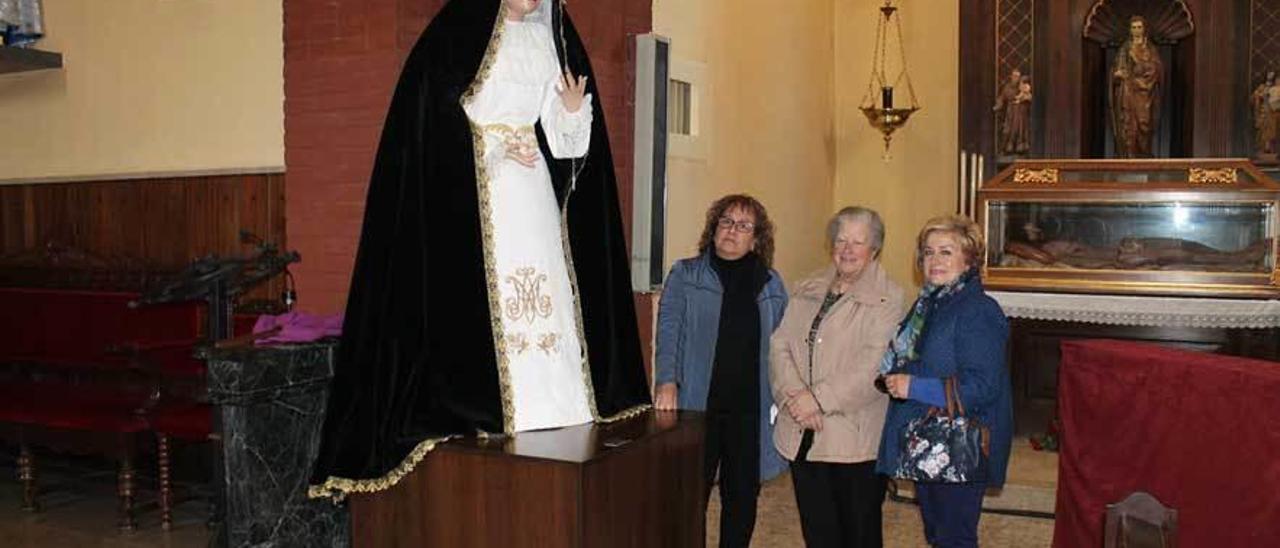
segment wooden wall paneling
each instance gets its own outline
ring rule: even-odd
[[[1094,92],[1086,92],[1082,94],[1079,122],[1080,126],[1080,158],[1105,158],[1108,135],[1111,129],[1105,118],[1108,106],[1108,98],[1106,93]],[[1107,65],[1106,52],[1081,37],[1081,71],[1082,85],[1087,89],[1105,85],[1101,77],[1105,75]]]
[[[190,229],[186,215],[188,205],[185,198],[185,190],[181,184],[164,184],[156,181],[141,190],[141,199],[145,205],[146,217],[149,230],[141,230],[144,239],[141,257],[155,260],[163,265],[181,265],[200,254],[194,250],[188,252],[188,233]]]
[[[1249,98],[1252,88],[1249,74],[1250,66],[1250,42],[1242,37],[1248,36],[1250,28],[1250,0],[1236,0],[1233,4],[1235,8],[1232,14],[1230,37],[1231,56],[1235,61],[1235,69],[1232,76],[1232,90],[1226,107],[1232,115],[1231,156],[1240,157],[1249,157],[1253,151],[1254,132],[1252,111]],[[1280,27],[1272,27],[1273,31],[1280,32]]]
[[[996,145],[995,140],[995,122],[991,109],[995,101],[997,76],[995,72],[995,16],[996,0],[970,0],[960,3],[959,84],[959,141],[961,149],[967,152],[982,154],[991,159],[987,163],[987,171],[994,174]]]
[[[21,197],[22,201],[22,209],[23,221],[22,225],[23,231],[23,249],[31,248],[38,245],[36,238],[36,217],[35,213],[36,209],[35,203],[36,203],[34,188],[26,187]]]
[[[36,207],[36,236],[39,241],[47,242],[51,241],[71,246],[84,247],[75,236],[78,231],[78,221],[68,216],[69,211],[86,211],[84,204],[77,203],[74,185],[55,185],[48,188],[49,192],[44,194],[46,201],[43,207]]]
[[[208,184],[198,183],[192,186],[183,188],[184,211],[190,218],[192,229],[187,231],[187,241],[182,249],[195,250],[203,250],[207,253],[216,253],[216,250],[209,237],[212,227],[206,226],[206,220],[213,217],[210,210],[215,194]]]
[[[1047,46],[1047,37],[1053,31],[1046,25],[1049,0],[1034,0],[1035,17],[1032,22],[1034,35],[1036,42],[1033,46],[1032,55],[1032,63],[1035,68],[1031,74],[1033,96],[1031,108],[1031,148],[1030,157],[1044,157],[1045,153],[1046,136],[1055,129],[1049,126],[1047,115],[1049,111],[1048,91],[1050,83],[1050,66],[1054,61]]]
[[[1172,139],[1171,148],[1175,155],[1184,156],[1194,156],[1195,125],[1194,125],[1196,106],[1194,91],[1197,74],[1196,63],[1195,35],[1180,42],[1174,49],[1174,62],[1176,67],[1173,84],[1166,94],[1183,115],[1173,120],[1170,134]]]
[[[0,186],[0,255],[7,255],[24,247],[26,215],[24,215],[25,205],[26,188],[18,186]]]
[[[288,240],[284,215],[286,199],[283,174],[271,174],[261,184],[255,178],[243,177],[240,181],[240,199],[238,210],[240,217],[235,237],[239,238],[239,228],[248,230],[269,243],[274,243],[281,252],[289,251]],[[257,288],[246,297],[250,299],[273,300],[278,299],[285,287],[283,276],[279,276]]]
[[[140,256],[137,251],[141,248],[141,231],[127,231],[128,219],[143,219],[146,212],[141,208],[140,193],[124,185],[96,185],[92,193],[93,205],[90,211],[92,229],[89,238],[89,247],[100,251],[106,255],[125,255]]]
[[[251,178],[242,178],[239,182],[239,199],[238,210],[261,212],[261,214],[240,219],[239,226],[265,240],[276,245],[281,249],[287,249],[287,235],[284,230],[284,202],[283,183],[281,175],[267,178],[266,184],[258,184]]]
[[[252,246],[242,243],[240,236],[241,222],[238,209],[242,189],[239,178],[222,181],[218,185],[213,220],[217,218],[218,222],[210,222],[207,226],[215,226],[219,228],[217,248],[220,255],[227,256],[243,254],[252,250]]]
[[[206,255],[241,256],[254,252],[254,247],[240,243],[240,230],[248,230],[284,249],[284,198],[283,175],[278,174],[221,176],[79,182],[0,186],[0,255],[10,255],[42,249],[50,244],[77,249],[97,256],[138,259],[164,270],[178,271],[195,259]],[[275,298],[282,288],[282,282],[274,279],[252,293],[250,298]]]
[[[1043,139],[1042,156],[1052,158],[1080,158],[1081,148],[1080,123],[1083,92],[1081,62],[1083,18],[1091,4],[1088,0],[1072,0],[1068,1],[1047,1],[1042,4],[1044,16],[1036,18],[1044,32],[1040,33],[1046,60],[1039,65],[1046,69],[1047,82],[1041,89],[1041,96],[1046,103],[1047,112],[1044,121],[1046,129]]]
[[[1247,63],[1248,31],[1247,0],[1194,0],[1190,3],[1196,26],[1196,32],[1192,37],[1195,47],[1195,83],[1192,92],[1195,98],[1194,129],[1191,154],[1197,157],[1228,157],[1243,154],[1240,116],[1247,113]]]

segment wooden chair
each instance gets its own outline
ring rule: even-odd
[[[1120,502],[1107,505],[1104,529],[1104,548],[1175,548],[1177,544],[1177,510],[1166,507],[1150,494],[1142,491],[1132,493]]]
[[[172,509],[176,501],[173,493],[171,475],[171,440],[177,439],[193,443],[208,442],[212,433],[212,415],[213,409],[210,405],[196,403],[183,405],[161,406],[153,416],[152,426],[156,436],[159,495],[162,530],[169,531],[172,527]]]

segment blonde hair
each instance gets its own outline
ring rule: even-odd
[[[937,232],[944,232],[952,235],[960,245],[967,266],[972,267],[978,265],[985,253],[985,243],[980,226],[967,217],[956,215],[946,215],[933,218],[927,221],[919,233],[917,240],[916,259],[916,267],[921,270],[923,266],[923,252],[927,238],[931,234]]]

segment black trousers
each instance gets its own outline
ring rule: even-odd
[[[747,548],[755,526],[759,488],[759,418],[756,412],[723,412],[709,411],[706,417],[704,468],[705,486],[704,500],[708,499],[718,469],[719,473],[719,489],[721,504],[719,546],[723,548],[739,547]]]
[[[804,537],[807,548],[832,547],[879,547],[883,546],[882,527],[882,505],[885,497],[886,479],[875,472],[875,461],[852,463],[811,462],[807,460],[807,453],[812,443],[813,431],[805,431],[797,459],[791,463],[791,472]]]

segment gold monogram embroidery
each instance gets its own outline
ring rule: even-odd
[[[559,336],[555,333],[545,333],[540,336],[538,345],[539,349],[549,356],[558,353],[557,343]]]
[[[533,267],[525,267],[516,270],[514,276],[507,276],[506,281],[512,285],[516,295],[506,299],[506,310],[508,318],[512,321],[524,320],[530,324],[539,317],[546,318],[552,314],[552,300],[550,296],[542,294],[541,285],[548,277],[544,274],[538,273]]]
[[[529,342],[524,333],[511,333],[506,336],[508,349],[517,355],[522,354],[529,348]]]

